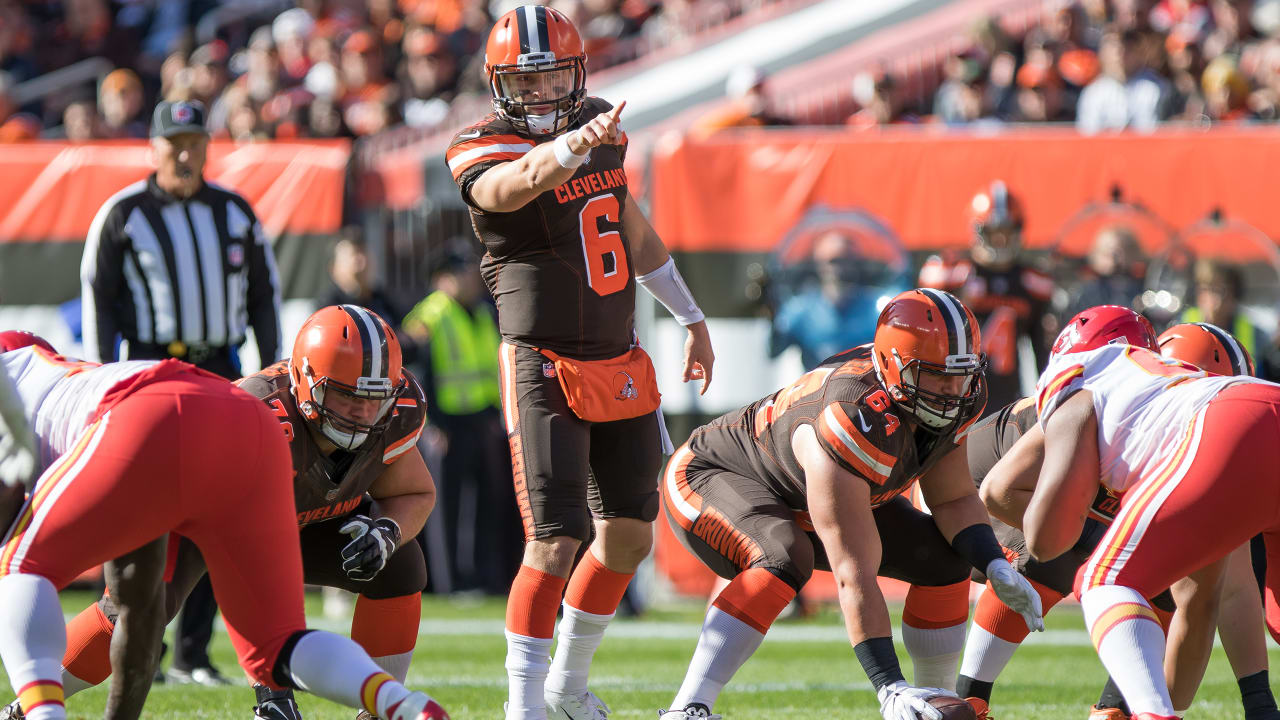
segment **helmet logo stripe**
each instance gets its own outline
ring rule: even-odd
[[[341,308],[352,318],[359,332],[363,355],[361,376],[370,377],[375,376],[373,365],[373,354],[372,350],[374,334],[369,322],[363,317],[363,309],[352,305],[342,305]]]
[[[963,327],[964,315],[949,299],[946,293],[931,289],[922,288],[921,292],[931,299],[938,308],[946,326],[948,335],[948,356],[968,354],[966,338],[962,338],[959,330]]]
[[[1196,324],[1204,329],[1217,339],[1222,346],[1231,354],[1230,363],[1234,375],[1250,375],[1248,364],[1245,360],[1243,349],[1236,338],[1215,325],[1208,323],[1201,322]]]
[[[527,6],[516,11],[515,19],[519,38],[520,48],[520,54],[525,54],[530,52],[530,47],[529,30],[530,22],[528,18],[530,8]]]
[[[552,51],[548,30],[547,21],[546,6],[535,6],[536,26],[536,33],[533,33],[531,39],[535,39],[539,47],[540,51]]]
[[[541,6],[526,5],[521,9],[519,27],[522,53],[532,53],[543,52],[546,48],[541,44],[538,32],[537,11]]]

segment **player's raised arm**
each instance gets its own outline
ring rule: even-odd
[[[479,208],[488,212],[510,212],[520,209],[540,195],[568,181],[589,158],[592,149],[604,144],[622,144],[622,135],[619,120],[625,101],[606,112],[598,114],[578,129],[557,136],[554,141],[541,143],[515,160],[496,165],[479,176],[470,187],[470,198]]]

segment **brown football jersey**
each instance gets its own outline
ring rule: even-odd
[[[1023,435],[1038,423],[1035,398],[1024,397],[1000,409],[973,426],[968,436],[967,457],[971,474],[976,485],[980,486],[989,472]],[[1120,497],[1104,487],[1100,487],[1090,510],[1090,518],[1109,524],[1114,518],[1120,506]]]
[[[877,506],[909,490],[914,482],[960,443],[983,407],[981,402],[949,432],[936,434],[907,423],[880,384],[872,366],[870,343],[831,357],[787,387],[696,430],[688,443],[696,456],[738,474],[764,479],[794,510],[807,510],[804,471],[791,449],[791,437],[800,425],[812,425],[821,446],[842,467],[870,483],[872,504]]]
[[[381,432],[372,435],[352,452],[338,450],[327,457],[320,449],[298,408],[290,387],[288,360],[283,360],[237,382],[241,388],[264,401],[279,419],[290,445],[297,516],[299,526],[345,516],[354,510],[386,466],[415,446],[426,420],[426,400],[418,382],[407,370],[403,371],[408,383],[408,391],[397,400],[390,425]]]
[[[505,339],[522,345],[544,348],[573,358],[596,359],[618,356],[630,348],[633,338],[635,282],[627,238],[623,237],[621,218],[628,192],[623,164],[627,146],[625,133],[620,144],[594,147],[589,158],[566,183],[544,193],[516,211],[503,213],[479,210],[471,199],[471,186],[482,173],[500,163],[515,160],[549,138],[536,140],[518,134],[510,123],[494,113],[457,134],[445,154],[450,170],[471,210],[472,225],[485,250],[481,271],[498,307],[500,332]],[[608,102],[587,97],[574,128],[612,107]]]

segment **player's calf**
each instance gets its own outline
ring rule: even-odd
[[[1082,594],[1081,603],[1093,643],[1103,663],[1128,701],[1131,709],[1140,717],[1148,714],[1151,718],[1174,717],[1175,713],[1164,678],[1163,665],[1165,637],[1158,618],[1142,594],[1130,588],[1111,585],[1091,587]]]

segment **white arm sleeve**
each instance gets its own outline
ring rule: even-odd
[[[686,326],[702,321],[704,316],[688,289],[675,264],[673,259],[669,258],[667,262],[658,268],[646,274],[636,276],[637,282],[656,299],[664,305],[680,324]]]
[[[35,440],[25,416],[22,400],[7,373],[0,367],[0,484],[12,487],[28,483],[35,468],[36,450]]]

